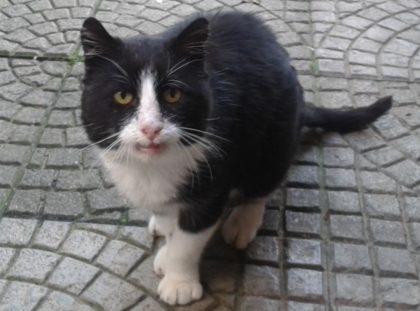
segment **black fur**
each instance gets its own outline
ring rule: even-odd
[[[380,100],[372,106],[345,112],[312,107],[305,109],[302,89],[285,51],[277,42],[272,32],[259,20],[252,15],[236,12],[229,12],[201,17],[194,17],[172,28],[158,37],[146,38],[137,37],[123,40],[110,37],[94,18],[86,19],[82,33],[82,42],[86,55],[94,53],[101,56],[85,56],[86,71],[82,101],[82,118],[89,137],[93,142],[97,142],[120,130],[123,120],[132,115],[138,102],[129,108],[122,108],[112,104],[112,94],[122,88],[136,93],[136,76],[146,65],[155,68],[164,86],[167,67],[186,57],[193,61],[177,72],[175,78],[180,81],[186,96],[181,106],[176,108],[161,105],[162,113],[173,117],[179,125],[209,132],[208,138],[213,140],[222,150],[222,156],[218,153],[208,153],[208,163],[202,163],[196,179],[199,183],[190,183],[191,178],[187,178],[184,185],[179,185],[178,199],[186,207],[181,211],[179,223],[184,230],[197,232],[213,224],[220,216],[230,190],[237,187],[248,200],[269,195],[279,184],[284,177],[298,145],[301,129],[304,125],[342,132],[362,129],[390,108],[391,98]],[[130,76],[130,85],[110,78],[119,72],[109,59],[121,66]],[[107,147],[115,138],[101,141],[100,146]]]

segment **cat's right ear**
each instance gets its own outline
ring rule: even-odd
[[[88,17],[84,22],[81,31],[81,41],[82,45],[85,55],[92,55],[92,56],[100,54],[101,55],[106,54],[118,45],[118,40],[110,35],[99,21],[92,17]]]

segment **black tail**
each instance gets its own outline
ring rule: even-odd
[[[390,109],[392,105],[392,96],[379,98],[376,102],[369,106],[350,110],[343,110],[322,108],[310,106],[305,106],[305,118],[304,125],[308,127],[318,127],[328,131],[332,131],[344,133],[360,130],[365,128]]]

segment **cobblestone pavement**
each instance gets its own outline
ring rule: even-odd
[[[84,18],[95,15],[109,30],[121,36],[157,33],[195,11],[228,8],[254,12],[268,23],[291,55],[305,89],[307,102],[328,107],[354,107],[366,105],[383,95],[394,95],[395,107],[366,131],[345,135],[306,133],[300,155],[290,172],[286,185],[278,190],[270,203],[264,224],[257,238],[246,252],[237,252],[226,246],[216,237],[209,248],[202,268],[206,294],[202,301],[176,310],[258,310],[321,311],[420,310],[420,0],[257,0],[253,1],[229,0],[128,0],[1,0],[0,8],[0,310],[90,311],[95,310],[172,310],[157,300],[155,293],[158,279],[151,270],[151,261],[158,244],[146,233],[147,212],[129,208],[116,192],[87,143],[79,118],[79,82],[82,72],[78,31]]]

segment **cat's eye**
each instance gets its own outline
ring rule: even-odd
[[[131,93],[120,91],[118,92],[116,92],[113,97],[114,97],[115,102],[120,105],[127,105],[131,103],[133,101],[134,97]]]
[[[172,104],[176,104],[180,101],[182,97],[182,93],[179,89],[173,88],[166,88],[163,92],[162,94],[163,98],[167,103]]]

